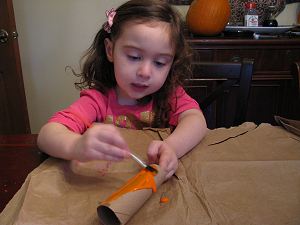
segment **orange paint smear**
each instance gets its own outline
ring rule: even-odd
[[[155,191],[157,190],[155,182],[154,177],[156,173],[154,172],[152,172],[146,169],[143,169],[135,176],[127,181],[124,186],[123,186],[118,190],[114,193],[107,199],[103,202],[101,203],[108,203],[117,199],[123,195],[129,192],[130,192],[143,189],[152,189],[153,192],[157,192]]]
[[[161,197],[160,199],[160,203],[165,203],[169,202],[169,198],[167,197]]]

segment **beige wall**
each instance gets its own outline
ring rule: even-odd
[[[17,28],[19,35],[19,44],[21,60],[31,128],[33,133],[37,133],[41,127],[54,112],[69,105],[73,101],[79,97],[79,91],[74,88],[75,77],[69,72],[65,72],[65,67],[69,65],[76,69],[79,69],[79,60],[84,51],[89,47],[96,32],[105,19],[105,9],[115,7],[124,2],[124,0],[90,0],[86,1],[80,0],[13,0]]]
[[[79,93],[74,87],[75,77],[69,72],[65,72],[65,66],[69,65],[76,69],[79,69],[79,60],[84,51],[88,48],[96,32],[105,20],[105,10],[112,7],[116,7],[126,0],[62,0],[13,0],[17,28],[19,35],[19,43],[23,74],[31,127],[33,133],[37,133],[41,127],[54,112],[67,106],[72,102],[79,97]],[[285,25],[294,23],[297,9],[299,12],[299,3],[287,5],[286,10],[278,17],[280,25]],[[184,16],[188,7],[180,6],[179,9]]]

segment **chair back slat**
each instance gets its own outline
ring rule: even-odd
[[[235,108],[234,116],[233,125],[238,125],[246,121],[248,102],[251,85],[253,69],[253,61],[248,59],[243,59],[242,62],[197,62],[193,63],[193,76],[189,82],[192,85],[193,82],[210,82],[215,81],[218,85],[209,93],[203,98],[197,99],[200,106],[202,110],[206,110],[214,102],[220,99],[224,99],[224,95],[229,93],[233,87],[238,88],[237,93],[235,100],[236,110]],[[224,102],[218,105],[223,105],[227,102]]]

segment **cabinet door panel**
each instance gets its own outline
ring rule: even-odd
[[[227,92],[215,102],[213,103],[204,110],[202,110],[206,119],[207,124],[208,128],[213,129],[219,127],[229,127],[233,125],[236,107],[235,102],[236,104],[236,88],[234,87],[229,91]],[[211,80],[209,81],[205,80],[190,80],[185,87],[187,93],[192,97],[199,103],[205,97],[217,86],[219,81]],[[201,109],[201,104],[199,104],[199,105]]]
[[[300,120],[300,111],[296,112],[299,100],[293,93],[291,89],[292,83],[291,79],[287,81],[283,80],[278,80],[276,81],[254,81],[252,85],[249,100],[247,120],[252,121],[258,124],[263,122],[266,123],[276,124],[274,119],[274,115],[278,115],[292,119]]]
[[[300,49],[267,49],[226,49],[204,50],[195,50],[195,55],[194,59],[200,61],[200,60],[205,61],[216,61],[214,62],[223,61],[239,61],[243,58],[247,58],[254,59],[254,75],[259,75],[268,74],[274,71],[276,71],[275,75],[281,74],[282,72],[285,74],[290,74],[291,65],[295,61],[299,60],[300,56]]]
[[[189,42],[194,52],[194,61],[223,62],[240,61],[244,58],[249,58],[254,60],[254,67],[252,85],[250,92],[249,103],[247,115],[247,121],[251,121],[258,124],[263,122],[266,123],[276,124],[274,120],[274,115],[278,115],[293,119],[300,120],[300,100],[298,95],[299,89],[297,85],[297,78],[292,76],[291,66],[295,62],[300,62],[300,39],[291,38],[286,40],[280,39],[273,40],[227,39],[217,38],[213,40],[209,39],[199,39],[195,38]],[[225,109],[220,101],[211,107],[210,111],[211,115],[209,124],[210,128],[222,124],[229,125],[235,108],[233,99],[237,93],[233,90],[230,94],[227,95],[226,100],[233,109]],[[213,85],[213,82],[206,87],[205,89],[203,85],[190,85],[189,90],[192,96],[199,100]]]
[[[214,51],[210,50],[197,50],[193,51],[193,58],[195,62],[210,62],[214,61]]]
[[[277,71],[277,74],[279,74],[279,71],[289,71],[292,63],[295,58],[296,53],[300,55],[299,50],[274,49],[256,49],[258,50],[250,49],[252,50],[247,49],[247,50],[231,50],[229,55],[225,50],[217,50],[217,56],[218,54],[217,60],[222,60],[231,59],[236,57],[243,58],[250,58],[254,59],[254,74],[258,74],[264,72],[268,73],[268,71]]]
[[[279,111],[279,106],[281,101],[280,96],[280,91],[281,89],[280,84],[276,84],[272,82],[273,83],[269,82],[265,83],[257,83],[252,85],[249,99],[248,112],[247,117],[248,121],[252,121],[258,124],[263,122],[268,123],[274,124],[275,123],[274,119],[274,115],[278,114],[280,110]]]

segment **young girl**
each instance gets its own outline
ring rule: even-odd
[[[106,11],[107,21],[96,35],[93,43],[85,55],[81,76],[81,81],[75,85],[82,89],[79,99],[66,109],[56,113],[42,128],[38,137],[38,146],[49,155],[70,160],[86,161],[93,160],[107,160],[116,161],[130,157],[129,148],[115,126],[136,129],[141,129],[145,127],[170,127],[174,129],[171,135],[164,141],[153,141],[149,146],[147,152],[149,163],[159,163],[160,167],[167,172],[166,178],[171,177],[177,169],[178,159],[199,143],[206,133],[207,129],[205,119],[196,101],[186,94],[182,86],[183,82],[190,74],[190,56],[188,47],[184,39],[183,24],[179,15],[166,1],[154,0],[132,0],[123,4],[116,10]]]

